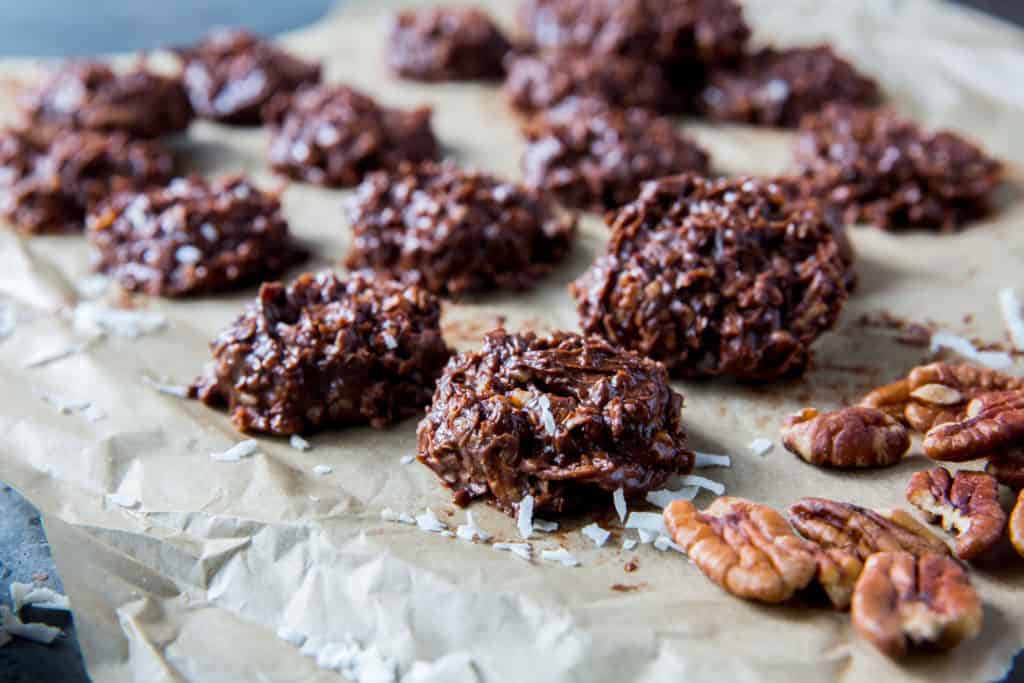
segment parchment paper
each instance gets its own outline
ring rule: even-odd
[[[985,628],[979,639],[945,656],[916,656],[896,665],[854,634],[848,616],[814,606],[759,606],[727,596],[678,554],[641,546],[634,552],[620,551],[622,532],[600,550],[574,530],[587,520],[572,521],[558,534],[533,539],[535,551],[562,544],[583,562],[578,569],[522,560],[489,548],[379,520],[383,507],[416,514],[429,505],[453,526],[465,518],[426,467],[399,461],[415,451],[415,419],[381,432],[361,428],[318,434],[309,453],[298,453],[281,440],[260,438],[260,455],[232,464],[208,458],[241,439],[224,414],[153,391],[139,380],[146,373],[186,383],[208,360],[207,341],[234,318],[252,292],[192,301],[134,300],[168,316],[167,330],[135,341],[112,337],[79,354],[37,369],[24,369],[25,359],[78,340],[61,311],[76,303],[75,284],[88,274],[86,245],[77,237],[23,239],[4,229],[0,233],[0,295],[23,306],[17,332],[0,345],[0,476],[40,507],[61,575],[70,594],[89,671],[96,681],[338,681],[274,633],[282,625],[328,642],[350,635],[398,660],[402,674],[415,681],[594,681],[991,680],[1001,676],[1024,639],[1024,562],[1009,553],[971,573],[985,600]],[[896,343],[893,333],[857,324],[862,314],[886,311],[992,340],[1004,337],[995,299],[999,287],[1022,285],[1024,211],[1017,165],[1024,161],[1024,34],[954,6],[929,0],[748,0],[758,41],[791,44],[828,40],[883,83],[894,107],[931,125],[947,125],[974,137],[1010,164],[1012,178],[997,216],[958,235],[890,234],[864,227],[853,229],[862,280],[837,329],[817,344],[816,367],[802,382],[751,388],[725,382],[679,383],[687,399],[685,420],[694,448],[733,455],[733,468],[701,472],[725,482],[730,493],[783,507],[801,495],[829,496],[878,507],[901,506],[908,474],[931,464],[917,454],[893,469],[842,474],[810,468],[781,449],[757,458],[746,447],[754,436],[772,437],[785,413],[810,404],[828,409],[924,360],[927,352]],[[351,0],[341,11],[283,41],[300,53],[325,61],[327,80],[351,83],[396,106],[434,104],[436,130],[454,159],[515,178],[522,146],[516,123],[493,86],[407,84],[389,77],[381,57],[389,1]],[[589,216],[572,257],[530,294],[497,294],[444,309],[449,342],[470,349],[501,314],[512,328],[576,328],[575,312],[564,285],[586,268],[606,236],[597,218]],[[211,174],[244,169],[269,186],[278,182],[264,167],[265,132],[197,123],[180,147],[193,166]],[[348,229],[339,204],[346,193],[292,184],[284,196],[291,227],[319,254],[315,266],[337,264],[347,249]],[[724,172],[771,173],[785,168],[790,134],[686,122]],[[90,401],[109,415],[99,422],[57,412],[39,393]],[[477,504],[478,523],[501,540],[518,540],[512,520]],[[0,71],[5,77],[32,81],[36,66],[10,61]],[[142,501],[134,510],[104,499],[115,491]],[[515,3],[492,0],[484,4],[509,21]],[[641,587],[632,593],[611,591],[616,582]],[[333,475],[314,476],[315,464],[333,466]],[[622,568],[633,557],[640,563],[634,574]]]

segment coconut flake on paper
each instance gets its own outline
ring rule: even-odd
[[[604,546],[611,536],[611,532],[603,528],[596,523],[591,523],[581,529],[581,533],[593,542],[598,547]]]
[[[646,499],[649,503],[663,509],[676,500],[693,500],[699,492],[699,487],[691,485],[685,486],[677,490],[663,489],[651,491],[646,494]]]
[[[210,458],[217,461],[228,462],[237,462],[244,458],[252,456],[258,449],[259,443],[253,439],[249,439],[240,442],[222,452],[214,452],[209,454]]]
[[[472,511],[467,510],[466,515],[466,523],[458,526],[455,533],[456,537],[467,541],[471,541],[478,539],[483,542],[488,541],[492,536],[478,527],[474,517]]]
[[[934,332],[931,337],[930,349],[933,354],[942,349],[948,349],[967,359],[997,370],[1008,369],[1013,363],[1013,359],[1008,353],[996,351],[979,351],[971,341],[964,337],[947,332]]]
[[[169,383],[164,379],[159,380],[146,375],[142,375],[142,382],[154,389],[158,392],[180,398],[187,398],[188,392],[188,387]]]
[[[559,563],[564,566],[571,567],[579,566],[579,562],[570,552],[561,546],[557,549],[552,549],[542,550],[541,555],[541,559],[545,561]]]
[[[695,453],[694,468],[701,469],[715,467],[731,467],[731,459],[729,455],[716,454],[712,453],[704,453],[699,451]]]
[[[1019,351],[1024,351],[1024,306],[1014,290],[1009,288],[1004,288],[999,293],[999,303],[1002,316],[1009,333],[1013,348]]]
[[[499,551],[506,551],[526,561],[530,561],[532,557],[532,547],[526,543],[517,543],[500,542],[492,544],[492,548]]]
[[[85,301],[78,304],[73,311],[73,323],[77,329],[95,333],[105,333],[133,339],[157,332],[165,328],[167,323],[165,316],[157,311],[116,309],[96,302]]]
[[[533,528],[533,521],[534,499],[533,495],[526,495],[520,502],[517,508],[516,519],[516,523],[520,536],[524,539],[529,539],[532,534]]]

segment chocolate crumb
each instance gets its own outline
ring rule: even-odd
[[[624,571],[628,573],[632,573],[636,571],[639,567],[639,562],[637,558],[634,558],[625,563],[624,567]]]

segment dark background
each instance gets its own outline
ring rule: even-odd
[[[141,0],[0,0],[0,55],[37,56],[74,56],[130,51],[193,41],[214,26],[244,25],[260,33],[272,34],[301,27],[317,19],[334,3],[330,0],[171,0],[165,3]],[[53,566],[37,512],[14,491],[0,484],[0,603],[7,601],[9,582],[41,580],[59,591],[64,592]],[[48,647],[17,639],[0,649],[0,680],[4,683],[83,683],[87,681],[73,625],[59,623],[68,635]],[[961,0],[961,2],[1024,26],[1024,0]],[[1019,656],[1007,683],[1024,683],[1024,660]]]

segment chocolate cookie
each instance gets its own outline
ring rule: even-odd
[[[418,456],[454,493],[454,503],[464,506],[478,497],[511,514],[526,495],[534,496],[534,512],[557,514],[608,503],[620,487],[628,498],[665,486],[671,476],[691,471],[693,460],[681,422],[682,397],[670,388],[664,366],[601,341],[563,332],[541,338],[532,334],[516,335],[500,330],[488,334],[482,349],[453,357],[439,381],[430,409],[418,429]]]
[[[300,180],[326,186],[343,187],[358,184],[369,172],[382,169],[395,170],[402,161],[420,161],[436,159],[439,155],[439,146],[431,126],[431,110],[424,107],[409,111],[385,108],[363,93],[344,85],[324,85],[304,88],[293,94],[282,95],[273,99],[264,112],[271,131],[270,162],[275,171]]]
[[[979,148],[952,132],[926,133],[915,124],[887,111],[866,110],[832,104],[819,114],[806,117],[802,123],[795,153],[796,169],[803,177],[805,193],[831,205],[850,223],[863,221],[887,230],[912,227],[931,228],[947,233],[989,213],[991,196],[1002,181],[1003,167]]]
[[[740,58],[750,34],[740,6],[735,0],[524,0],[520,6],[519,17],[521,28],[540,47],[569,46],[598,53],[626,54],[651,61],[682,68],[688,65],[707,66],[732,62]]]
[[[451,353],[443,341],[439,325],[440,307],[438,301],[423,289],[358,273],[341,278],[329,271],[303,274],[287,286],[279,282],[265,283],[246,311],[211,343],[214,362],[213,376],[196,379],[188,394],[213,407],[226,406],[237,430],[281,435],[303,434],[328,428],[360,424],[381,428],[404,417],[421,414]]]
[[[704,115],[714,120],[792,128],[797,126],[804,115],[818,112],[831,102],[870,106],[879,101],[879,89],[875,81],[857,71],[851,64],[834,53],[831,47],[822,45],[813,47],[778,50],[771,48],[764,49],[747,56],[737,68],[722,68],[714,70],[699,99],[699,107]]]
[[[638,108],[616,109],[596,100],[578,100],[574,98],[533,118],[524,130],[528,142],[523,159],[524,178],[527,185],[546,192],[568,206],[602,212],[634,200],[643,181],[689,171],[701,173],[708,171],[709,157],[698,145],[681,134],[674,122]]]
[[[645,59],[608,53],[594,53],[583,50],[551,48],[537,53],[509,55],[508,72],[504,85],[504,92],[512,106],[522,111],[529,112],[547,109],[570,97],[590,97],[599,98],[614,106],[647,108],[658,111],[675,111],[684,108],[681,99],[665,78],[660,66]]]
[[[87,210],[116,191],[138,189],[166,182],[173,174],[174,158],[159,142],[134,140],[123,133],[107,134],[89,130],[69,131],[52,127],[36,126],[31,128],[5,130],[0,135],[0,215],[23,233],[47,233],[80,231],[83,227]]]
[[[417,165],[403,163],[395,173],[376,173],[369,176],[357,190],[347,209],[354,238],[346,263],[349,268],[369,268],[421,286],[435,293],[455,296],[498,288],[527,289],[567,254],[575,234],[576,219],[528,189],[481,172],[460,169],[452,164],[427,162]]]
[[[280,49],[252,33],[238,29],[222,29],[212,33],[194,47],[178,50],[184,62],[184,83],[197,116],[225,123],[243,125],[258,125],[261,121],[261,109],[275,94],[291,92],[303,85],[319,83],[322,69],[319,64],[304,61]]]
[[[192,120],[192,109],[180,79],[160,75],[148,71],[141,65],[130,71],[117,73],[106,64],[86,61],[69,63],[59,68],[26,98],[25,114],[33,124],[110,132],[120,131],[134,137],[151,138],[184,130]]]
[[[429,7],[399,11],[395,16],[390,33],[387,56],[390,67],[399,76],[410,79],[428,81],[480,80],[500,79],[504,73],[503,60],[510,47],[508,41],[486,12],[476,7]]]
[[[278,196],[261,191],[243,177],[234,176],[213,182],[194,176],[175,179],[167,186],[136,193],[122,192],[99,206],[88,216],[87,235],[94,249],[93,268],[111,276],[126,290],[171,297],[190,296],[227,291],[276,276],[304,256],[291,242],[287,224],[281,213]]]
[[[784,188],[769,181],[742,178],[713,180],[687,174],[645,183],[639,198],[608,217],[613,233],[603,256],[571,286],[584,331],[665,363],[673,374],[684,377],[729,375],[742,380],[760,381],[801,374],[805,370],[815,338],[833,326],[847,297],[848,268],[831,221],[815,202],[791,201]]]

